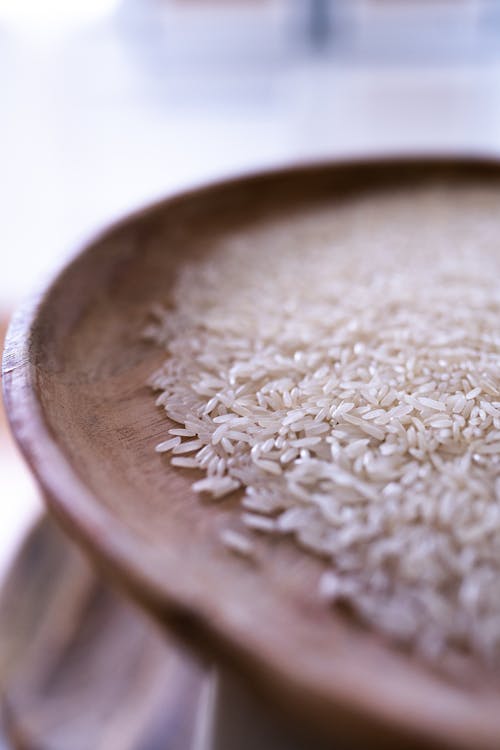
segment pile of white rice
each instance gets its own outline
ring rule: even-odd
[[[318,584],[318,595],[352,609],[364,622],[434,660],[446,653],[475,653],[491,664],[500,664],[500,194],[493,189],[440,186],[359,199],[259,226],[244,240],[229,236],[205,261],[183,267],[165,307],[156,307],[155,322],[147,331],[168,353],[164,366],[152,379],[158,403],[178,426],[168,430],[157,451],[171,453],[172,464],[202,471],[193,475],[194,489],[220,499],[241,487],[241,532],[236,526],[223,531],[222,540],[233,551],[251,556],[254,530],[276,536],[289,535],[302,549],[325,557],[326,569]]]

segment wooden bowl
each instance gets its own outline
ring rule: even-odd
[[[115,750],[137,750],[165,748],[172,750],[195,750],[195,730],[204,706],[207,676],[185,653],[174,649],[146,617],[96,575],[77,547],[68,540],[50,518],[44,517],[35,525],[27,536],[0,591],[0,710],[10,742],[4,746],[24,750],[69,748],[76,750],[111,747]]]
[[[328,738],[351,737],[374,746],[456,747],[477,750],[500,747],[499,683],[479,672],[463,685],[444,679],[374,635],[333,614],[313,596],[321,565],[285,542],[259,541],[257,565],[232,557],[218,541],[217,531],[237,509],[234,499],[220,504],[203,503],[191,490],[192,472],[173,468],[153,450],[165,433],[165,414],[156,408],[145,381],[165,355],[140,338],[151,303],[164,297],[178,262],[211,252],[226,236],[251,235],[262,222],[286,217],[301,208],[330,203],[332,208],[348,194],[372,192],[438,178],[447,181],[500,181],[500,163],[477,158],[451,159],[424,158],[360,161],[296,167],[225,182],[170,198],[125,218],[89,242],[40,297],[17,315],[10,328],[4,361],[5,400],[14,433],[45,494],[52,511],[102,568],[128,590],[156,619],[193,646],[240,674],[274,708],[320,729]]]

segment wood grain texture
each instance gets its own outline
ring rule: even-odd
[[[237,513],[235,499],[216,505],[202,502],[190,490],[193,472],[171,468],[152,448],[166,432],[164,414],[156,409],[144,382],[163,355],[139,338],[151,303],[165,297],[178,263],[210,253],[230,236],[268,242],[267,226],[291,232],[299,212],[321,205],[335,206],[347,196],[438,179],[442,181],[500,181],[500,165],[484,159],[427,159],[356,162],[301,167],[224,183],[174,197],[127,218],[88,243],[50,287],[12,322],[4,362],[4,383],[9,416],[16,436],[45,492],[50,506],[68,531],[87,549],[97,563],[163,624],[201,652],[215,657],[245,677],[258,693],[290,719],[308,721],[332,738],[344,735],[381,747],[451,747],[481,750],[500,747],[499,684],[473,669],[465,684],[446,681],[375,636],[334,615],[313,596],[321,565],[285,542],[259,540],[257,565],[233,558],[218,544],[217,529]]]
[[[12,569],[0,598],[0,693],[8,736],[16,750],[162,750],[190,750],[205,677],[199,666],[167,643],[163,635],[144,616],[100,581],[80,552],[49,519],[43,519],[30,533]]]

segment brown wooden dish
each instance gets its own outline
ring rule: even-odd
[[[12,567],[0,596],[0,697],[6,732],[12,747],[21,750],[87,750],[91,748],[106,750],[190,750],[194,745],[197,718],[202,710],[207,678],[199,665],[171,646],[145,616],[101,581],[75,545],[70,543],[50,519],[44,518],[32,529]]]
[[[248,235],[258,223],[327,201],[334,207],[348,193],[377,191],[437,178],[447,181],[500,181],[500,164],[486,159],[426,159],[363,161],[298,167],[218,184],[171,198],[124,219],[92,240],[34,303],[18,313],[10,329],[4,361],[4,382],[7,407],[14,432],[56,516],[109,576],[113,577],[160,622],[195,647],[234,670],[276,709],[321,728],[329,739],[345,735],[377,747],[453,747],[480,750],[500,748],[500,684],[478,672],[466,685],[447,681],[381,640],[333,614],[312,595],[320,566],[284,542],[259,541],[257,565],[230,556],[218,542],[216,529],[237,510],[235,500],[216,505],[202,502],[191,490],[192,472],[172,468],[154,452],[154,446],[165,434],[165,416],[157,408],[144,382],[164,355],[140,337],[152,301],[163,298],[178,262],[210,252],[227,235]]]

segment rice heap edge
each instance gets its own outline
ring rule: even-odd
[[[288,535],[304,550],[327,560],[317,593],[328,601],[348,603],[364,623],[434,660],[447,653],[474,653],[489,664],[500,664],[500,193],[492,188],[454,188],[441,185],[359,198],[262,225],[246,238],[230,236],[203,260],[183,265],[165,307],[158,305],[146,334],[166,349],[165,363],[151,379],[158,403],[175,423],[156,450],[171,454],[171,464],[200,470],[193,489],[220,499],[242,487],[240,525],[223,530],[220,540],[233,552],[252,557],[254,531],[276,536]]]

